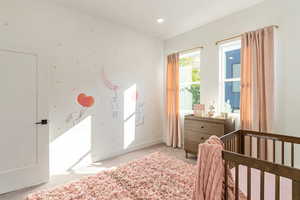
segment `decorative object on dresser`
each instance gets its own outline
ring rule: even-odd
[[[186,115],[184,121],[184,149],[186,154],[186,158],[188,157],[188,153],[194,154],[197,155],[198,151],[198,145],[201,143],[205,142],[210,136],[215,135],[219,137],[220,137],[235,130],[235,124],[233,119],[227,118],[229,119],[217,118],[199,117],[192,115]]]

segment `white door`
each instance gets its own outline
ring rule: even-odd
[[[31,186],[39,184],[47,181],[49,177],[48,133],[48,125],[34,124],[37,122],[47,118],[48,112],[47,97],[47,83],[45,83],[45,71],[39,69],[38,62],[38,56],[33,54],[0,49],[0,194]]]

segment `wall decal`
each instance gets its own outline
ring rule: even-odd
[[[113,119],[119,119],[120,113],[120,106],[118,93],[119,87],[118,85],[112,83],[107,77],[105,73],[104,68],[102,68],[101,76],[103,83],[106,87],[107,88],[113,92],[113,94],[111,100],[110,104],[111,102],[112,115]]]
[[[101,76],[104,84],[107,88],[111,90],[116,91],[119,89],[119,86],[112,83],[107,77],[105,73],[104,68],[102,70]]]
[[[140,126],[144,124],[144,104],[143,102],[141,103],[137,103],[136,110],[136,120],[135,118],[136,122],[136,127]]]
[[[112,97],[111,101],[112,115],[113,119],[118,119],[120,114],[120,110],[119,99],[117,92],[114,92],[113,96]]]
[[[94,105],[94,101],[95,102],[93,97],[91,96],[86,96],[86,94],[82,93],[78,95],[77,100],[77,101],[81,106],[86,107],[90,107]]]
[[[136,102],[137,102],[139,97],[139,93],[137,92],[135,92],[132,97],[132,100]]]
[[[81,110],[78,112],[73,112],[68,115],[65,121],[68,123],[72,122],[74,126],[75,125],[76,125],[88,109],[94,105],[95,101],[93,96],[87,96],[86,94],[82,93],[77,96],[77,103],[82,106]]]

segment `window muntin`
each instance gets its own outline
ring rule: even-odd
[[[184,52],[180,54],[179,65],[180,69],[179,74],[180,72],[180,107],[181,113],[185,114],[192,113],[193,111],[193,106],[196,104],[200,104],[200,50],[192,50],[194,51]]]

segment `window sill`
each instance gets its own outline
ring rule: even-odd
[[[235,118],[240,118],[240,113],[231,113],[227,116]]]

